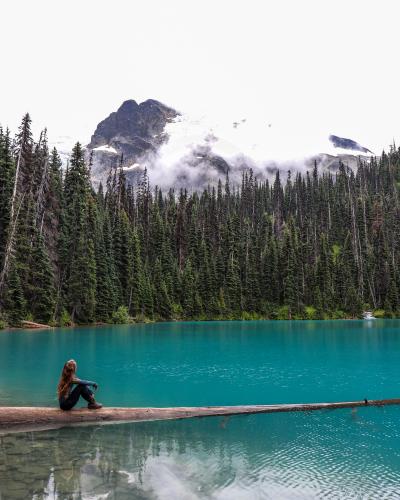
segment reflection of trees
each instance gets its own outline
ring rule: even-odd
[[[77,427],[33,433],[16,434],[0,437],[0,498],[34,498],[40,500],[49,496],[70,499],[80,498],[88,493],[103,494],[109,492],[130,493],[132,498],[143,498],[145,486],[143,476],[149,457],[186,455],[191,456],[212,457],[226,469],[231,467],[232,451],[226,438],[231,434],[219,426],[220,419],[189,421],[149,422],[91,427]],[[135,481],[128,483],[129,473],[135,473]]]
[[[77,427],[45,432],[18,434],[0,437],[0,498],[28,498],[33,497],[38,500],[57,493],[62,498],[79,498],[86,488],[105,493],[117,487],[120,476],[117,471],[126,467],[126,463],[133,464],[139,470],[144,466],[151,440],[151,434],[139,432],[130,425],[108,427]]]
[[[0,437],[0,499],[30,499],[41,500],[45,498],[80,499],[90,495],[112,493],[108,498],[154,498],[150,487],[147,483],[149,466],[156,467],[168,456],[178,478],[185,471],[187,481],[204,484],[202,494],[207,496],[206,487],[211,493],[221,480],[233,481],[237,473],[238,461],[248,471],[252,455],[262,455],[287,445],[290,438],[287,422],[282,416],[233,417],[227,421],[217,418],[97,426],[73,427],[34,433],[24,433]]]

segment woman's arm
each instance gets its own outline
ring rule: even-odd
[[[89,385],[94,387],[97,388],[97,383],[96,383],[92,381],[83,380],[78,378],[74,378],[72,381],[72,384],[78,384],[85,385]]]

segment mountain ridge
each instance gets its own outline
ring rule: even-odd
[[[211,126],[205,126],[198,121],[190,119],[176,110],[154,99],[149,99],[138,104],[135,100],[131,99],[123,102],[117,111],[113,112],[98,124],[87,148],[88,153],[93,153],[92,178],[94,186],[105,181],[111,169],[122,165],[129,183],[135,184],[146,166],[153,183],[166,188],[173,186],[199,188],[209,184],[215,184],[219,178],[229,173],[233,181],[239,182],[243,171],[251,167],[259,178],[267,178],[278,169],[284,171],[308,170],[316,164],[323,171],[336,171],[342,161],[353,169],[357,167],[360,157],[367,159],[373,154],[369,149],[350,139],[331,134],[322,150],[306,155],[300,159],[275,159],[268,156],[268,152],[252,158],[252,150],[241,152],[235,138],[246,134],[252,139],[251,129],[242,129],[248,126],[245,118],[231,125],[232,140],[228,141]],[[264,137],[261,133],[261,141],[273,140],[267,135],[271,128],[269,123]]]

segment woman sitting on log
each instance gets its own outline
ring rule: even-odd
[[[102,404],[96,402],[93,393],[89,388],[91,385],[96,391],[98,386],[97,383],[80,379],[76,377],[77,364],[75,360],[70,360],[65,363],[63,368],[57,390],[60,408],[63,410],[71,410],[77,403],[81,395],[88,403],[88,409],[98,409],[102,408]],[[76,385],[76,387],[72,389],[72,385]]]

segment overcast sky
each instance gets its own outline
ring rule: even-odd
[[[197,0],[112,0],[1,0],[1,62],[0,123],[15,130],[23,113],[30,111],[37,130],[47,125],[51,139],[61,135],[72,136],[74,140],[88,141],[97,123],[129,98],[140,101],[150,98],[157,99],[181,111],[235,119],[257,117],[310,139],[318,129],[355,139],[377,152],[395,139],[400,143],[399,1],[395,0],[274,0]]]

